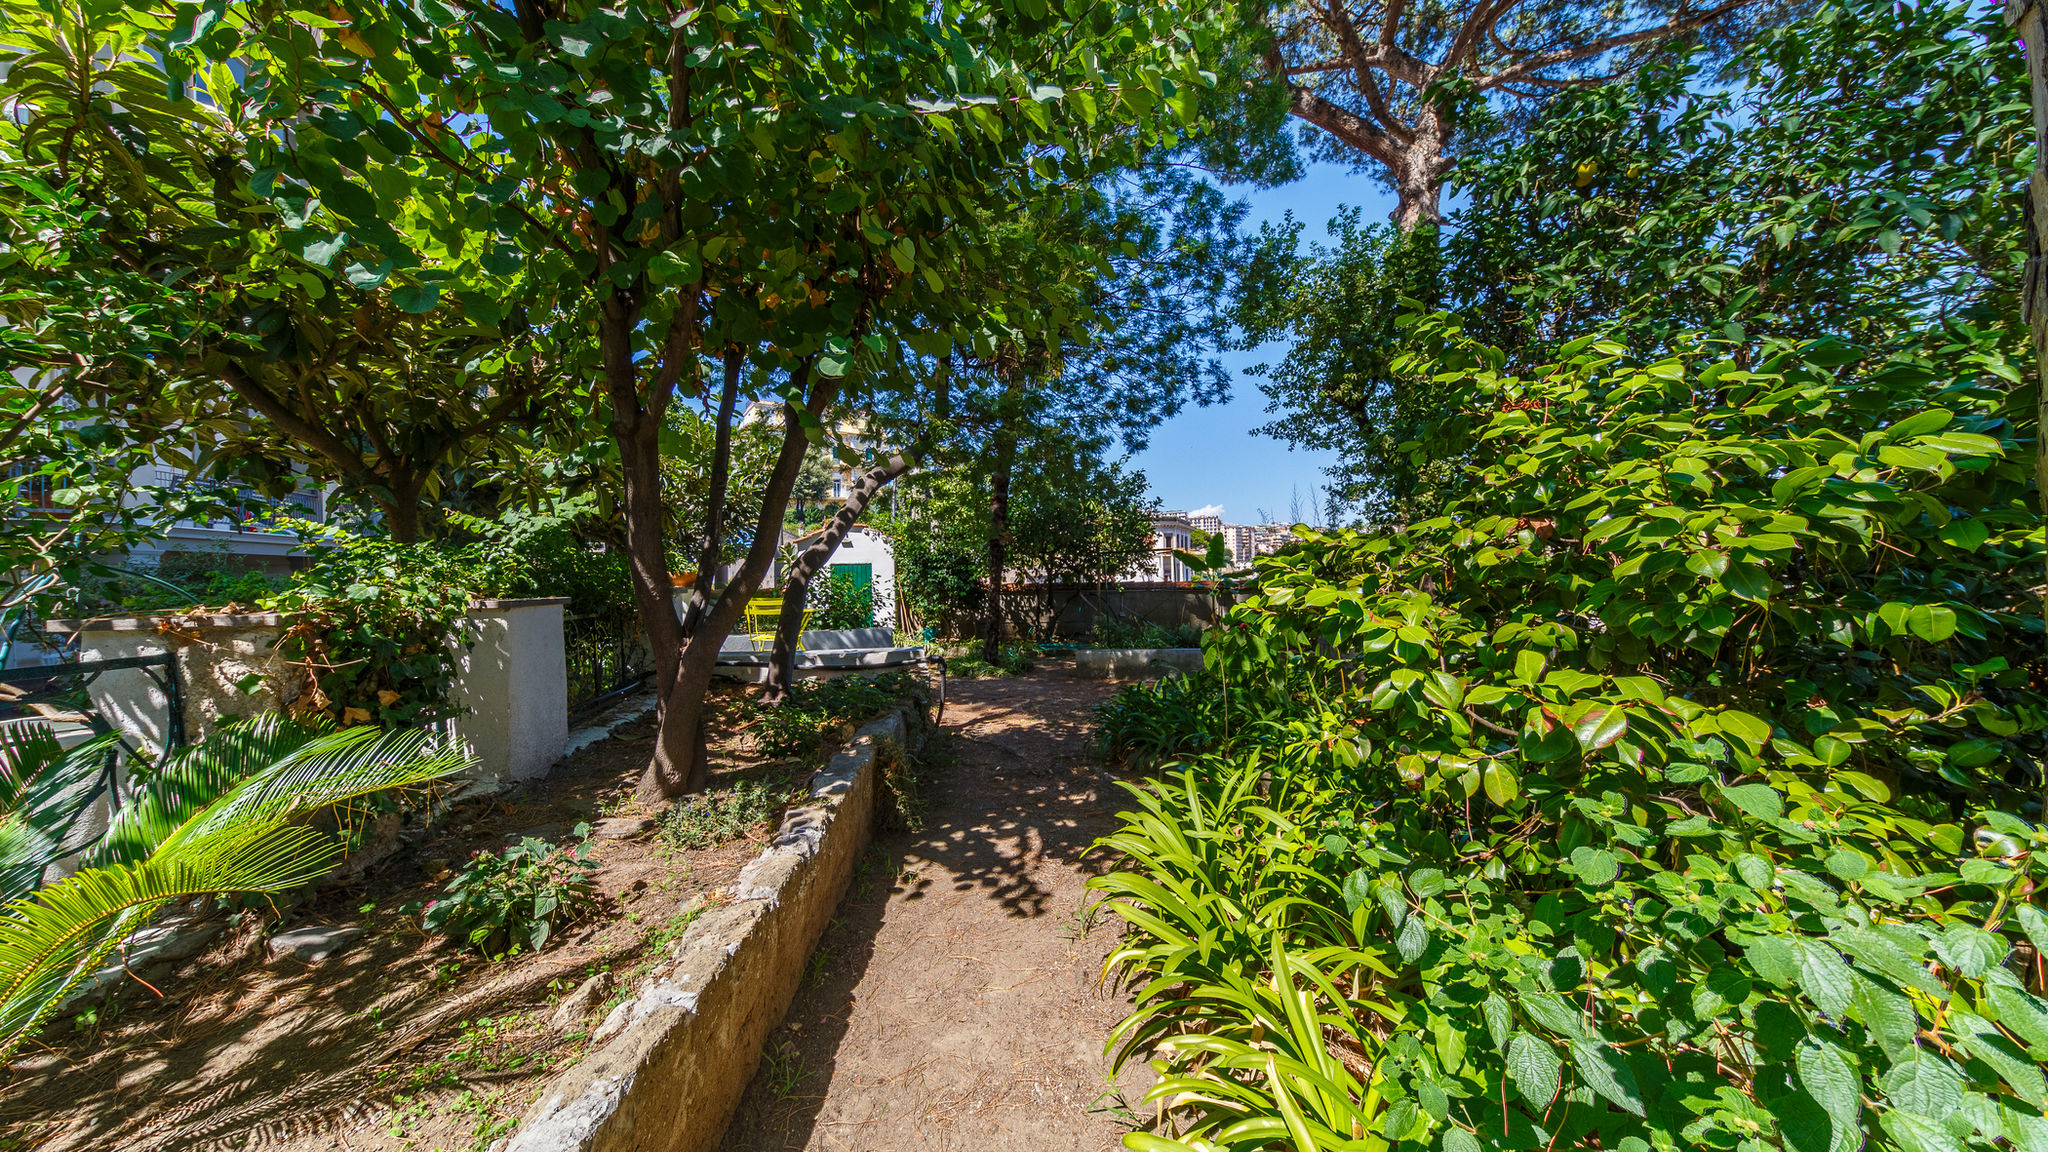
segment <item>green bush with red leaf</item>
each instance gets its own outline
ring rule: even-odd
[[[1414,370],[1467,400],[1476,435],[1469,478],[1441,516],[1391,533],[1321,533],[1258,565],[1258,589],[1209,636],[1197,732],[1175,737],[1189,767],[1154,781],[1108,845],[1125,865],[1097,882],[1136,929],[1110,966],[1138,980],[1139,1007],[1119,1034],[1124,1058],[1155,1055],[1176,1108],[1168,1132],[1128,1139],[1138,1148],[1527,1148],[2048,1149],[2048,1000],[2043,999],[2043,849],[2042,536],[2025,439],[2002,414],[2014,371],[1996,358],[1877,356],[1835,341],[1785,348],[1749,369],[1705,351],[1636,364],[1616,345],[1579,340],[1555,364],[1517,374],[1441,316],[1416,321]],[[1130,693],[1105,709],[1112,729],[1142,736],[1155,693]]]

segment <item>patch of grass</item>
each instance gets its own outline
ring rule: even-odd
[[[471,1141],[467,1152],[485,1152],[495,1140],[508,1134],[516,1128],[519,1117],[501,1112],[504,1094],[501,1089],[482,1094],[468,1089],[451,1106],[450,1111],[472,1118]]]
[[[820,945],[811,955],[806,962],[805,984],[814,989],[823,987],[832,958],[832,950],[827,946]]]
[[[676,916],[649,936],[643,949],[640,960],[615,980],[611,994],[599,1012],[600,1017],[609,1013],[611,1009],[631,998],[634,989],[642,978],[667,957],[668,947],[684,935],[690,925],[706,910],[700,905]],[[590,975],[597,974],[595,969],[587,969]]]
[[[784,1041],[773,1050],[763,1054],[763,1070],[766,1074],[766,1084],[772,1096],[779,1101],[789,1099],[800,1085],[806,1074],[794,1041]]]
[[[844,676],[818,680],[798,680],[785,700],[778,704],[751,703],[742,708],[740,718],[749,724],[762,750],[771,757],[812,755],[855,722],[866,719],[904,698],[929,702],[929,688],[907,672],[888,672],[870,676]]]
[[[741,781],[726,789],[707,793],[691,801],[674,805],[662,820],[659,833],[671,847],[681,850],[703,849],[743,836],[785,803],[791,788],[791,780],[785,777],[769,781]]]
[[[978,656],[970,655],[953,658],[947,662],[947,675],[957,678],[972,679],[1023,675],[1034,667],[1032,659],[1034,648],[1026,644],[1003,645],[999,650],[997,663],[991,664]]]

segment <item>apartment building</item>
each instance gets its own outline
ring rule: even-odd
[[[1184,510],[1163,510],[1152,513],[1152,553],[1121,575],[1127,581],[1183,583],[1192,580],[1192,571],[1174,552],[1193,550],[1193,526]]]

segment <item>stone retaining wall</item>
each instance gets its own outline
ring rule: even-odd
[[[1074,650],[1077,670],[1083,676],[1114,679],[1156,677],[1173,672],[1188,673],[1200,670],[1202,666],[1202,648],[1138,649],[1100,649],[1082,648]]]
[[[757,1065],[767,1037],[784,1017],[801,981],[806,962],[846,891],[875,824],[884,757],[908,755],[915,722],[901,709],[867,725],[811,779],[810,803],[788,812],[768,848],[741,872],[726,901],[700,916],[626,1002],[615,1007],[593,1035],[601,1047],[552,1082],[511,1137],[493,1152],[708,1152],[716,1147]]]

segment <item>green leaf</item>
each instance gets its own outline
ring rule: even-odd
[[[1967,551],[1973,552],[1982,547],[1989,539],[1989,530],[1982,520],[1971,518],[1952,520],[1939,531],[1938,536],[1943,542]]]
[[[1903,1054],[1882,1077],[1880,1085],[1889,1105],[1927,1118],[1944,1121],[1961,1107],[1964,1085],[1963,1077],[1945,1060],[1928,1050],[1915,1047]]]
[[[1870,871],[1868,859],[1861,853],[1849,848],[1842,848],[1830,853],[1825,862],[1828,871],[1843,881],[1853,881],[1859,879]]]
[[[2000,982],[1990,982],[1986,990],[1991,1007],[1996,1011],[1999,1023],[2035,1048],[2048,1052],[2048,1004],[2020,988]]]
[[[1924,604],[1916,604],[1906,614],[1905,621],[1907,628],[1914,636],[1932,643],[1944,642],[1954,635],[1957,625],[1957,617],[1954,611],[1944,606]]]
[[[1490,760],[1481,773],[1483,786],[1487,796],[1496,804],[1504,806],[1516,798],[1520,790],[1519,778],[1502,760]]]
[[[1895,1141],[1902,1152],[1963,1152],[1963,1145],[1939,1122],[1906,1111],[1891,1111],[1881,1115],[1879,1119],[1884,1131]]]
[[[1628,729],[1626,714],[1623,709],[1611,707],[1597,707],[1592,709],[1574,725],[1574,734],[1585,751],[1593,751],[1614,744]]]
[[[1570,858],[1573,869],[1584,883],[1596,886],[1602,886],[1612,882],[1618,874],[1617,861],[1611,853],[1603,849],[1580,847],[1573,851]]]
[[[1798,939],[1791,943],[1798,960],[1797,982],[1802,991],[1818,1006],[1832,1018],[1841,1019],[1847,1014],[1855,987],[1851,970],[1845,961],[1831,948],[1810,940]]]
[[[1395,943],[1397,951],[1405,963],[1414,963],[1421,958],[1426,951],[1429,943],[1429,935],[1421,915],[1408,917],[1397,936]]]
[[[1754,853],[1744,853],[1735,859],[1734,864],[1737,874],[1747,886],[1758,891],[1768,891],[1772,886],[1775,876],[1775,871],[1770,861]]]
[[[1600,1095],[1624,1110],[1640,1117],[1647,1115],[1634,1073],[1616,1052],[1605,1043],[1597,1040],[1573,1040],[1570,1044],[1574,1065],[1582,1079]]]
[[[2022,903],[2015,906],[2014,913],[2023,930],[2038,951],[2048,953],[2048,915],[2031,904]]]
[[[2004,939],[1971,925],[1957,924],[1950,927],[1932,941],[1933,951],[1948,967],[1972,979],[1981,978],[1988,969],[2002,961],[2007,951]]]
[[[1762,747],[1768,743],[1771,737],[1771,726],[1766,722],[1748,713],[1731,709],[1724,709],[1714,714],[1722,731],[1744,741],[1753,749]]]
[[[351,286],[363,290],[372,290],[380,286],[393,270],[394,266],[389,260],[381,262],[373,268],[359,262],[350,264],[344,271],[344,277]]]
[[[1722,796],[1744,813],[1759,820],[1779,819],[1783,813],[1783,799],[1769,785],[1758,783],[1721,788]]]
[[[1510,1077],[1517,1091],[1525,1101],[1538,1110],[1546,1108],[1558,1091],[1561,1061],[1551,1046],[1524,1031],[1517,1030],[1509,1042],[1506,1060]]]
[[[1427,899],[1441,893],[1447,887],[1444,872],[1433,868],[1421,868],[1408,875],[1409,887],[1418,899]]]
[[[1737,968],[1721,966],[1710,971],[1705,979],[1693,986],[1692,1005],[1695,1016],[1702,1020],[1711,1020],[1731,1008],[1740,1006],[1749,998],[1752,983]]]
[[[1555,992],[1526,992],[1518,997],[1518,1003],[1529,1018],[1551,1032],[1570,1037],[1584,1037],[1588,1035],[1580,1010]]]
[[[1342,884],[1342,894],[1347,913],[1355,915],[1360,908],[1365,906],[1372,897],[1372,878],[1365,869],[1359,868],[1347,875]]]
[[[348,238],[345,233],[323,240],[308,241],[301,249],[302,256],[307,262],[323,268],[330,266],[333,260],[347,245]]]
[[[1482,1011],[1490,1037],[1497,1049],[1506,1050],[1510,1033],[1512,1017],[1508,1002],[1497,992],[1490,992],[1482,1004]]]
[[[421,314],[432,311],[438,302],[440,291],[439,284],[427,283],[401,285],[392,292],[393,305],[406,313]]]
[[[1862,1141],[1860,1080],[1851,1065],[1833,1045],[1809,1039],[1800,1046],[1796,1062],[1799,1081],[1808,1093],[1827,1112],[1831,1122],[1830,1146],[1833,1152],[1841,1152],[1858,1147]]]
[[[2039,1065],[1988,1021],[1967,1012],[1955,1012],[1950,1019],[1950,1025],[1963,1049],[1992,1068],[2022,1099],[2039,1106],[2048,1094],[2048,1084]]]

